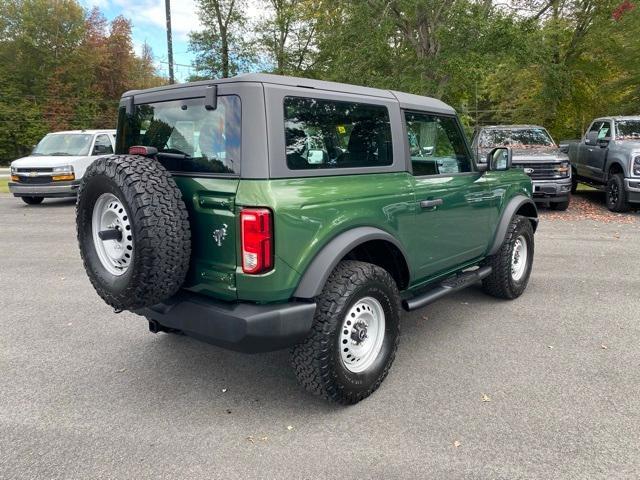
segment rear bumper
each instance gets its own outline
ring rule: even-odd
[[[76,197],[79,186],[79,180],[68,182],[61,182],[42,184],[26,184],[15,182],[8,182],[9,191],[16,197],[28,196],[47,197]]]
[[[303,340],[311,329],[316,303],[293,302],[271,305],[261,305],[246,303],[230,303],[218,301],[202,295],[181,291],[169,300],[151,307],[137,310],[134,313],[145,316],[151,322],[157,322],[158,329],[174,329],[194,338],[230,349],[250,353],[265,352],[289,347]]]
[[[571,178],[559,180],[533,180],[532,183],[533,187],[532,188],[533,197],[534,201],[546,202],[551,201],[568,201],[571,189]]]

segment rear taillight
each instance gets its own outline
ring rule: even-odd
[[[273,228],[272,215],[270,210],[262,208],[248,208],[242,210],[240,214],[241,230],[242,266],[243,272],[249,274],[257,274],[270,270],[273,266]]]
[[[157,148],[153,147],[145,146],[130,146],[128,153],[131,155],[137,155],[149,157],[150,156],[155,156],[158,152]]]

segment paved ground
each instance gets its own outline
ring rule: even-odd
[[[28,207],[5,195],[0,203],[0,479],[174,478],[241,479],[265,478],[434,479],[637,479],[640,471],[640,285],[639,254],[640,216],[636,213],[632,224],[558,220],[555,214],[545,214],[537,237],[535,269],[527,293],[515,302],[495,301],[474,288],[404,317],[400,352],[389,376],[376,395],[349,409],[332,405],[303,393],[290,371],[286,352],[249,356],[222,350],[183,337],[149,334],[143,319],[127,312],[116,316],[94,294],[81,267],[74,238],[73,203],[48,201],[37,207]]]

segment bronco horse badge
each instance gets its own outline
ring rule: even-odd
[[[226,238],[228,225],[227,224],[223,224],[221,228],[214,230],[213,235],[212,235],[217,245],[217,246],[221,247],[222,245],[222,241]]]

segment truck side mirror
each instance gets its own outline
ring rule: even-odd
[[[493,171],[505,171],[511,168],[512,164],[512,151],[510,147],[498,147],[493,149],[488,153],[487,158],[488,170]]]
[[[598,132],[596,131],[588,131],[585,137],[585,144],[588,145],[594,146],[597,144],[598,138]]]

